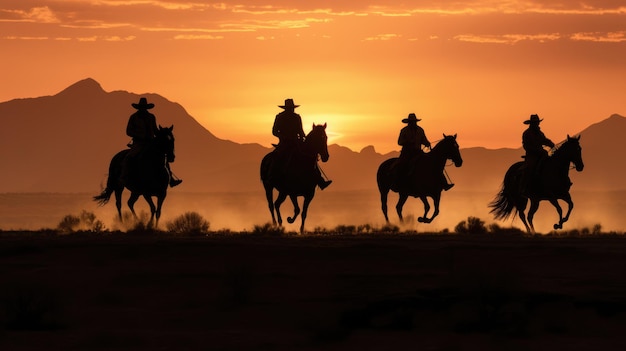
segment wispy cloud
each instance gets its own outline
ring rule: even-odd
[[[174,36],[175,41],[176,40],[220,40],[225,38],[223,36],[219,36],[208,34],[183,34]]]
[[[626,42],[626,31],[617,31],[619,32],[597,33],[599,32],[587,33],[577,33],[573,34],[570,38],[571,40],[580,41],[604,42],[609,43],[615,43]]]
[[[3,38],[7,40],[47,40],[50,38],[42,36],[40,37],[24,36],[7,36]]]
[[[400,38],[402,36],[398,34],[378,34],[378,35],[370,37],[365,38],[364,41],[387,41]]]
[[[547,34],[537,34],[533,35],[521,34],[488,35],[470,35],[468,34],[455,36],[454,39],[460,41],[478,43],[503,44],[515,44],[521,41],[525,41],[548,42],[557,40],[561,38],[561,35],[557,33],[551,33]]]
[[[0,20],[11,21],[21,21],[25,22],[46,23],[57,23],[61,22],[55,13],[47,6],[40,7],[36,7],[26,10],[16,9],[4,9],[0,11],[6,15],[1,17],[9,16],[7,18],[3,18]]]

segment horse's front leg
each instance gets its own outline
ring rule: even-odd
[[[408,198],[408,195],[404,193],[401,193],[400,192],[398,201],[396,205],[396,209],[399,219],[401,223],[403,222],[403,218],[402,213],[403,207],[406,202]]]
[[[424,209],[424,213],[422,217],[418,217],[417,220],[418,222],[423,223],[430,223],[430,221],[427,216],[431,206],[430,205],[426,196],[421,196],[419,197],[423,204]]]
[[[156,207],[153,200],[152,201],[152,197],[148,195],[143,195],[144,198],[150,207],[151,215],[150,219],[148,223],[148,226],[151,227],[153,226],[156,212]]]
[[[156,217],[155,228],[159,227],[158,226],[158,223],[161,215],[162,207],[163,204],[166,196],[166,193],[164,193],[157,197],[156,213]]]
[[[305,196],[303,203],[303,208],[301,218],[301,222],[300,233],[304,235],[304,229],[306,217],[307,217],[308,209],[313,197],[313,194],[312,194],[308,196]]]
[[[427,219],[426,212],[423,219],[423,223],[431,223],[434,219],[439,213],[440,201],[440,195],[433,196],[433,200],[434,210],[432,217],[428,218]],[[428,203],[426,197],[421,201],[427,201],[424,203]]]
[[[134,218],[137,219],[137,217],[136,213],[134,209],[134,205],[138,199],[140,195],[137,193],[132,192],[127,202],[127,204]]]
[[[301,211],[297,201],[297,196],[293,195],[289,195],[291,201],[293,205],[294,210],[294,214],[293,217],[288,217],[287,219],[290,224],[294,223],[297,217],[300,213],[300,211]]]
[[[280,211],[280,207],[285,200],[287,196],[285,193],[279,191],[279,193],[275,202],[274,201],[274,206],[276,213],[278,224],[280,226],[282,226],[282,217]]]
[[[123,187],[114,190],[115,200],[116,206],[118,213],[118,217],[121,223],[123,221],[122,210],[122,193],[124,189]]]
[[[535,230],[533,222],[534,216],[538,209],[539,208],[540,200],[531,200],[531,201],[528,213],[528,222],[530,229],[530,233],[535,233]]]
[[[558,204],[558,199],[554,198],[555,199],[550,199],[549,201],[555,208],[559,216],[559,222],[554,224],[553,228],[556,230],[558,229],[562,229],[562,225],[565,221],[563,217],[562,209],[559,203]],[[568,214],[569,216],[569,212],[568,210]]]

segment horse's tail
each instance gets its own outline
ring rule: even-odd
[[[508,219],[512,214],[515,216],[518,210],[516,204],[516,200],[521,196],[520,192],[518,172],[523,163],[524,162],[518,162],[510,167],[506,173],[501,189],[498,193],[493,201],[489,203],[490,211],[494,216],[495,219],[502,220]]]
[[[101,206],[107,204],[110,199],[110,198],[114,191],[112,188],[106,187],[102,192],[102,193],[93,197],[93,200],[97,202]]]
[[[393,158],[385,161],[379,166],[377,173],[377,183],[380,194],[381,208],[386,220],[388,221],[388,205],[387,207],[388,194],[391,189],[391,183],[392,181],[390,173],[390,169],[393,164],[397,159]]]
[[[273,152],[269,152],[271,153],[266,154],[262,160],[260,168],[260,177],[262,182],[264,183],[268,180],[269,176],[270,167],[273,156]]]
[[[119,180],[121,173],[122,163],[127,154],[129,150],[122,150],[115,155],[112,159],[109,166],[109,171],[107,180],[107,184],[105,188],[100,194],[93,197],[93,200],[97,202],[101,206],[107,204],[115,190],[121,186]]]

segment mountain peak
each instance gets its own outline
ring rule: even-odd
[[[82,92],[80,93],[89,92],[104,92],[104,91],[100,84],[95,80],[91,78],[86,78],[75,83],[71,85],[58,94],[70,94],[76,92]]]
[[[367,146],[361,149],[360,153],[363,154],[368,154],[372,155],[377,153],[376,152],[374,146],[370,145]]]

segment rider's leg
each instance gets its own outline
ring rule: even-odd
[[[317,183],[321,190],[323,190],[327,187],[332,183],[332,180],[328,180],[324,179],[318,166],[316,165],[315,169],[316,169],[317,174],[318,178],[318,182]]]
[[[170,176],[170,180],[169,183],[170,187],[174,187],[182,183],[182,179],[177,178],[173,173],[171,170],[169,162],[166,162],[166,168]]]
[[[452,188],[455,184],[452,183],[448,183],[448,181],[445,175],[442,172],[441,177],[441,182],[443,190],[447,191],[448,190]]]

